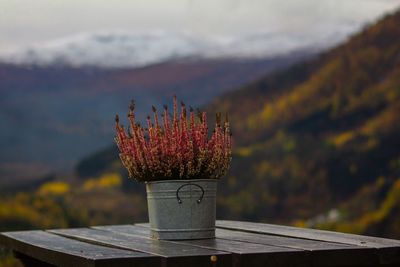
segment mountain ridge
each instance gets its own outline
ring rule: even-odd
[[[203,36],[197,36],[188,32],[168,32],[162,31],[146,32],[112,31],[106,32],[84,33],[40,44],[36,44],[0,53],[0,62],[22,65],[48,66],[53,65],[77,67],[126,68],[141,67],[169,61],[184,60],[223,60],[235,58],[242,60],[249,60],[262,59],[267,57],[284,56],[297,51],[304,50],[317,52],[327,48],[345,39],[352,29],[345,28],[334,33],[325,33],[317,38],[300,33],[281,34],[267,33],[256,33],[235,37]]]

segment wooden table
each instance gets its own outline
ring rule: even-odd
[[[7,232],[0,234],[0,243],[13,251],[26,266],[169,266],[300,266],[400,266],[400,240],[395,240],[309,229],[267,224],[233,221],[217,221],[216,239],[176,241],[162,241],[150,239],[149,234],[148,224],[100,226],[87,228]]]

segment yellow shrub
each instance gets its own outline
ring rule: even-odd
[[[44,195],[49,195],[47,194],[56,195],[64,195],[70,191],[70,186],[68,183],[62,182],[49,182],[44,184],[39,188],[38,193]]]
[[[120,175],[116,173],[107,173],[109,174],[105,174],[98,178],[89,179],[84,183],[83,188],[85,191],[89,191],[95,189],[109,188],[116,187],[120,186],[122,183],[122,179]]]
[[[237,154],[242,157],[247,157],[251,155],[252,153],[253,152],[251,147],[240,147],[242,148],[238,148],[236,151]]]
[[[336,230],[344,232],[361,233],[365,232],[366,229],[370,226],[380,222],[385,219],[386,216],[390,213],[392,209],[396,207],[400,200],[400,179],[398,179],[388,193],[386,197],[381,204],[379,208],[373,211],[366,213],[362,216],[354,221],[341,224],[336,227]]]
[[[351,131],[346,131],[348,132],[344,132],[338,135],[337,135],[331,139],[331,141],[335,146],[339,147],[345,144],[351,140],[355,137],[355,133]]]

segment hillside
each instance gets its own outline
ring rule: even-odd
[[[162,105],[175,94],[194,105],[201,105],[208,102],[214,97],[236,86],[247,83],[267,72],[285,67],[309,55],[305,51],[286,56],[262,59],[176,60],[139,68],[114,68],[74,67],[66,65],[28,66],[0,64],[0,123],[4,126],[0,132],[0,185],[35,176],[41,176],[54,171],[71,169],[80,158],[104,147],[112,141],[113,129],[109,126],[115,113],[125,114],[128,101],[134,97],[138,103],[139,115],[143,118],[147,112],[145,108],[153,104]]]
[[[231,171],[227,180],[227,190],[219,200],[224,216],[257,220],[290,222],[310,226],[400,237],[399,225],[400,217],[399,209],[400,149],[400,39],[400,11],[384,18],[353,37],[349,41],[322,55],[314,61],[297,65],[280,73],[268,76],[254,83],[217,98],[209,108],[211,112],[218,110],[226,111],[230,114],[236,143],[236,153]]]
[[[225,179],[221,180],[218,199],[219,217],[224,218],[283,223],[400,238],[399,224],[400,218],[400,139],[400,45],[400,11],[384,18],[353,37],[347,42],[323,54],[314,60],[296,65],[216,98],[207,108],[209,112],[226,111],[230,114],[235,141],[235,152],[231,170]],[[78,173],[83,177],[119,169],[118,165],[104,163],[109,162],[119,163],[117,159],[112,161],[112,154],[117,155],[114,148],[84,160],[77,166]]]

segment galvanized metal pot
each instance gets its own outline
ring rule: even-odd
[[[151,237],[158,239],[173,240],[196,239],[215,238],[216,204],[217,179],[196,179],[194,180],[167,180],[150,182],[146,182],[149,220],[151,229]]]

